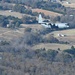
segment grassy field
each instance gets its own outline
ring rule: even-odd
[[[22,35],[25,33],[21,32],[21,28],[20,30],[14,30],[6,28],[1,28],[0,26],[0,38],[3,38],[7,40],[12,40],[13,38],[17,38],[22,36]]]
[[[40,12],[45,14],[46,15],[55,16],[53,17],[57,16],[61,16],[63,14],[56,13],[54,12],[41,9],[32,9],[33,12],[37,12],[40,13]]]
[[[18,29],[16,29],[4,28],[0,27],[0,38],[3,38],[8,40],[12,40],[14,38],[18,38],[23,36],[24,34],[24,32],[25,28],[29,28],[27,27],[37,30],[35,29],[40,29],[41,31],[42,26],[40,25],[31,25],[23,24],[21,25],[22,27]]]
[[[63,30],[51,32],[55,35],[60,34],[58,33],[64,34],[68,36],[74,36],[75,34],[75,29],[66,29],[68,30]]]
[[[11,16],[9,15],[20,18],[21,20],[22,16],[26,15],[28,14],[22,14],[18,12],[9,12],[9,10],[3,11],[3,10],[0,11],[0,15]]]
[[[30,27],[29,28],[41,30],[41,28],[42,28],[44,27],[38,24],[22,24],[20,25],[24,28]]]
[[[68,7],[75,8],[75,0],[66,0],[62,2],[59,2],[66,7]]]
[[[58,50],[59,47],[61,51],[62,50],[69,49],[71,48],[71,45],[62,44],[52,43],[41,43],[32,47],[34,48],[32,49],[39,49],[44,48],[48,50],[48,49],[57,50]]]
[[[61,5],[65,5],[63,6],[68,7],[75,8],[75,3],[68,4],[65,2]]]
[[[54,38],[55,37],[61,41],[67,42],[66,41],[70,43],[71,44],[75,44],[75,29],[69,29],[67,30],[55,31],[50,34],[54,34]],[[61,37],[57,35],[59,34],[61,34],[65,35],[65,37]]]

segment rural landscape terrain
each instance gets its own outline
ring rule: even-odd
[[[0,0],[0,75],[75,75],[75,1],[73,0]],[[47,28],[43,26],[44,25],[38,23],[39,15],[40,14],[41,14],[43,18],[44,21],[48,20],[49,22],[54,24],[59,23],[66,23],[70,26],[67,28]],[[47,22],[42,22],[45,23],[49,23]]]

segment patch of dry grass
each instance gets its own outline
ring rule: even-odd
[[[21,37],[24,33],[19,30],[14,30],[6,28],[4,28],[0,27],[0,37],[8,40],[12,40],[10,39]]]
[[[10,15],[15,17],[22,18],[23,14],[22,14],[18,12],[9,12],[9,10],[3,11],[1,9],[0,14],[1,15],[10,16]]]
[[[33,12],[37,12],[40,13],[40,12],[45,14],[46,15],[55,16],[53,17],[57,16],[61,16],[63,14],[56,13],[51,11],[40,9],[32,9]]]
[[[75,8],[75,3],[68,4],[66,3],[61,4],[64,5],[66,7],[68,7]]]
[[[66,42],[66,41],[69,42],[69,43],[74,45],[75,43],[75,29],[69,29],[67,30],[55,31],[49,34],[50,35],[51,34],[55,35],[53,36],[55,37],[61,41]],[[67,36],[63,37],[58,36],[58,34],[59,34],[63,35],[62,34]]]
[[[63,30],[51,32],[56,35],[59,34],[64,34],[70,36],[74,36],[75,34],[75,29],[69,29],[67,30]]]
[[[72,47],[69,45],[63,44],[51,43],[41,43],[32,47],[34,48],[32,49],[37,49],[46,48],[47,50],[50,49],[54,50],[58,50],[59,47],[61,51],[62,50],[69,49]]]
[[[37,29],[41,29],[43,26],[40,24],[41,25],[37,24],[22,24],[20,25],[24,28],[30,27],[28,28]]]

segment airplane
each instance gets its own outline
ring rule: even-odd
[[[54,23],[48,22],[44,22],[42,17],[40,13],[39,16],[38,23],[45,27],[46,28],[51,28],[54,29],[52,28],[57,29],[59,28],[60,29],[66,28],[69,28],[69,24],[67,23]]]
[[[45,27],[46,28],[51,28],[51,24],[50,26],[49,22],[44,22],[42,17],[40,13],[39,16],[38,23]]]

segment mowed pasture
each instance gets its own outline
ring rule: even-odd
[[[61,41],[68,42],[71,44],[75,44],[75,29],[69,29],[67,30],[55,31],[50,34],[54,34],[54,38],[55,37]],[[61,37],[57,34],[66,35],[63,37]]]
[[[61,5],[65,5],[63,6],[68,7],[75,8],[75,3],[72,3],[68,4],[65,2]]]
[[[17,30],[14,29],[14,30],[8,28],[4,28],[0,27],[0,38],[3,38],[7,40],[11,40],[15,38],[19,38],[19,37],[23,36],[24,32],[21,32],[20,28],[19,30],[15,29]]]
[[[40,25],[35,24],[37,25],[34,24],[27,24],[29,25],[25,24],[23,24],[22,23],[21,28],[15,29],[8,28],[4,28],[0,27],[0,38],[3,38],[8,40],[12,40],[14,38],[18,38],[23,36],[24,34],[25,29],[28,28],[32,28],[34,30],[40,29],[41,31],[42,26]]]
[[[65,29],[67,30],[62,30],[51,32],[56,35],[60,33],[63,34],[68,35],[66,36],[71,36],[75,35],[75,29]]]
[[[29,28],[41,30],[43,27],[42,25],[38,24],[21,24],[22,28]]]
[[[66,0],[60,3],[66,7],[68,7],[75,8],[75,0]]]
[[[71,48],[71,45],[62,44],[52,43],[41,43],[32,47],[34,48],[32,49],[41,49],[45,48],[46,50],[50,49],[54,50],[58,50],[59,47],[61,51],[62,50],[69,49]]]
[[[0,15],[8,16],[12,16],[17,17],[21,19],[24,15],[25,15],[27,14],[22,14],[18,12],[10,12],[10,10],[4,10],[6,11],[1,10],[0,13]]]
[[[33,12],[36,12],[41,13],[39,12],[43,13],[48,16],[49,15],[50,16],[54,16],[54,17],[63,15],[55,12],[54,12],[46,10],[40,9],[36,8],[38,9],[32,9]]]

